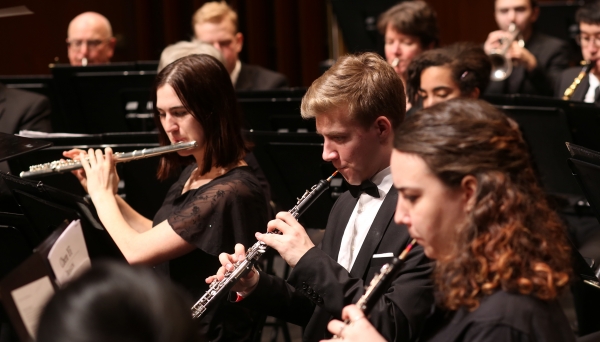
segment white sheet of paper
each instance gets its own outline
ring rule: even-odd
[[[23,322],[30,336],[35,340],[36,336],[36,333],[41,313],[46,303],[54,293],[54,289],[48,276],[45,276],[10,292]]]
[[[61,286],[71,280],[91,266],[90,260],[82,230],[81,224],[79,220],[74,220],[59,237],[51,249],[48,255],[48,259],[56,277],[57,284]]]

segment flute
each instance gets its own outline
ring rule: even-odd
[[[195,141],[191,141],[191,142],[179,143],[171,145],[132,151],[125,153],[121,152],[113,154],[116,163],[124,162],[161,155],[167,153],[194,148],[198,146]],[[24,171],[19,174],[21,178],[35,177],[75,170],[82,168],[81,161],[68,159],[66,160],[60,160],[47,163],[30,166],[28,171]]]
[[[198,318],[218,299],[224,294],[228,292],[238,280],[249,272],[257,262],[261,255],[265,253],[268,246],[263,241],[258,241],[246,251],[246,255],[244,259],[235,263],[233,271],[227,271],[221,281],[215,280],[210,284],[209,288],[203,296],[192,306],[191,310],[193,318]],[[331,180],[339,171],[335,171],[331,176],[315,185],[311,189],[306,191],[302,197],[298,199],[297,204],[289,211],[294,218],[298,218],[318,197],[328,189]],[[279,231],[275,230],[272,232],[266,234],[279,234]]]

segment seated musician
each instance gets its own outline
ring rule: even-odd
[[[379,31],[384,37],[384,47],[385,57],[388,63],[393,66],[394,70],[401,77],[406,89],[407,70],[408,66],[414,58],[424,51],[437,47],[439,39],[439,32],[436,13],[431,6],[424,1],[404,1],[390,8],[379,17],[377,25]],[[407,102],[407,110],[411,110],[412,103]]]
[[[340,318],[343,306],[356,301],[364,292],[364,287],[381,267],[404,249],[410,241],[406,227],[392,222],[397,193],[393,191],[389,163],[392,150],[393,130],[402,122],[405,112],[405,97],[402,82],[391,66],[375,53],[342,56],[334,65],[311,85],[302,101],[301,110],[304,118],[315,118],[317,131],[324,136],[323,159],[332,163],[353,188],[339,197],[332,208],[321,244],[316,248],[303,228],[289,212],[279,212],[276,220],[269,221],[268,230],[278,229],[282,235],[256,233],[257,238],[276,250],[293,269],[287,281],[261,272],[252,271],[234,286],[232,295],[237,299],[242,298],[236,305],[245,306],[305,327],[303,341],[318,341],[327,336],[326,324],[333,317]],[[424,256],[421,248],[417,247],[406,261],[405,267],[394,280],[386,295],[377,302],[371,316],[378,330],[387,338],[399,341],[414,340],[433,302],[431,282],[431,262]],[[207,282],[223,278],[224,268],[231,271],[233,262],[244,255],[244,246],[237,244],[234,255],[223,254],[219,257],[223,265],[215,277],[208,278]]]
[[[591,2],[578,9],[576,13],[576,21],[579,26],[579,34],[577,38],[579,43],[584,60],[593,64],[586,75],[582,78],[569,99],[572,100],[600,104],[600,2]],[[562,99],[565,94],[565,90],[571,86],[575,79],[582,70],[582,67],[574,67],[566,70],[562,73],[559,84],[555,96]]]
[[[513,65],[512,73],[505,80],[492,81],[485,94],[516,94],[514,93],[547,96],[552,96],[561,72],[568,67],[570,52],[567,42],[540,32],[534,25],[538,18],[540,10],[536,0],[495,0],[494,14],[499,29],[490,33],[484,45],[484,49],[488,55],[494,52],[500,53],[509,43],[505,56]],[[516,31],[510,32],[510,24],[514,24]]]
[[[532,169],[526,143],[514,122],[486,102],[463,99],[454,99],[423,110],[411,117],[396,131],[391,163],[393,181],[398,195],[395,222],[407,225],[411,236],[423,247],[427,256],[436,260],[435,281],[437,306],[423,328],[419,341],[575,341],[574,334],[556,298],[568,286],[571,273],[570,250],[564,228],[557,214],[550,209]],[[347,327],[342,321],[330,321],[329,330],[347,341],[384,341],[356,306],[345,307],[342,318],[352,321]]]
[[[67,38],[68,56],[71,66],[85,66],[95,64],[108,64],[113,56],[116,43],[116,39],[113,35],[111,25],[107,18],[100,14],[95,12],[84,12],[75,17],[70,23],[68,27],[68,36]]]
[[[103,262],[95,265],[83,274],[62,288],[49,300],[41,314],[36,337],[37,342],[69,342],[104,341],[151,342],[199,342],[195,327],[189,312],[189,299],[181,290],[149,268],[140,266],[132,266],[115,262]]]
[[[454,98],[479,98],[488,85],[490,78],[491,64],[488,57],[480,46],[469,43],[457,43],[450,46],[427,51],[413,59],[407,70],[407,96],[415,108],[428,108],[437,103]]]
[[[199,147],[162,156],[158,173],[161,180],[180,173],[179,180],[171,187],[161,208],[152,221],[135,212],[116,192],[118,180],[111,149],[90,151],[86,154],[90,161],[82,160],[84,171],[78,170],[76,174],[90,195],[101,221],[127,260],[132,264],[158,265],[175,282],[182,285],[194,298],[198,298],[209,288],[203,280],[221,266],[217,257],[223,250],[233,250],[235,243],[250,244],[254,242],[253,232],[264,230],[267,223],[267,204],[259,183],[243,159],[246,152],[233,87],[225,67],[213,57],[206,55],[190,55],[166,66],[157,76],[155,83],[155,121],[159,131],[159,140],[162,145],[196,141]],[[253,330],[255,317],[246,309],[225,304],[215,307],[200,320],[202,331],[210,341],[249,341]],[[81,151],[74,150],[63,153],[67,157],[77,157]],[[87,157],[82,153],[80,158]]]

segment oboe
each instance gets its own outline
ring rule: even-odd
[[[207,309],[211,305],[229,291],[237,281],[251,270],[261,256],[265,253],[268,246],[263,241],[258,241],[246,251],[246,255],[244,259],[235,263],[233,271],[227,271],[224,276],[223,280],[219,281],[215,280],[210,284],[209,288],[206,292],[191,308],[193,318],[199,318]],[[335,171],[331,176],[315,185],[304,193],[302,197],[298,199],[296,205],[289,211],[295,219],[304,213],[309,206],[323,193],[329,188],[330,181],[339,171]],[[280,232],[276,230],[267,234],[277,234]]]
[[[562,99],[565,100],[569,100],[585,76],[590,72],[592,68],[595,63],[594,61],[588,62],[583,60],[582,65],[583,63],[583,67],[582,69],[578,75],[574,80],[572,83],[565,91]]]
[[[191,142],[179,143],[171,145],[132,151],[124,153],[122,152],[113,154],[116,163],[125,162],[134,160],[156,156],[164,154],[197,147],[197,143],[194,141]],[[44,176],[49,174],[65,172],[82,168],[81,161],[68,159],[66,160],[60,160],[42,164],[30,166],[28,171],[24,171],[19,174],[21,178]]]

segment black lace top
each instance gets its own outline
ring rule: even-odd
[[[198,249],[156,267],[161,271],[167,273],[172,280],[186,289],[196,301],[208,290],[205,278],[216,273],[220,266],[218,255],[223,252],[233,253],[235,244],[240,243],[247,247],[253,245],[256,241],[253,233],[266,231],[267,217],[267,203],[259,183],[248,166],[234,168],[225,174],[196,189],[192,189],[182,194],[183,187],[197,165],[193,164],[185,169],[176,183],[171,186],[162,205],[153,220],[153,227],[167,219],[173,230],[189,243],[195,245]],[[202,317],[203,330],[211,341],[219,340],[228,341],[243,340],[249,337],[255,320],[250,313],[226,303],[222,303]]]

